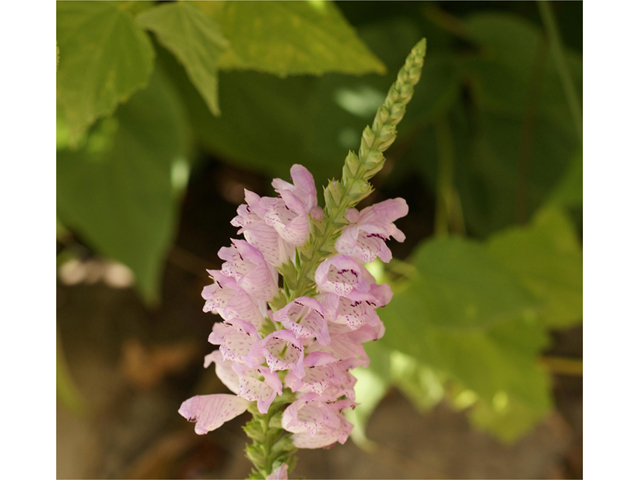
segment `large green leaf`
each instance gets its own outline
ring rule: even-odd
[[[545,117],[539,117],[533,125],[523,119],[503,113],[496,113],[481,109],[476,112],[475,121],[477,128],[469,156],[459,159],[458,180],[465,219],[474,233],[485,236],[520,221],[527,221],[531,213],[541,207],[552,194],[567,173],[573,156],[580,147],[572,129],[566,129]]]
[[[548,327],[567,327],[581,321],[583,311],[582,280],[583,270],[581,249],[570,222],[558,209],[548,208],[537,214],[531,226],[524,228],[513,228],[495,235],[488,242],[488,249],[492,256],[518,275],[529,289],[539,298],[543,305],[540,317]]]
[[[386,325],[386,335],[379,341],[384,346],[412,357],[419,363],[442,373],[485,402],[493,403],[495,395],[506,396],[528,407],[533,413],[530,418],[537,418],[550,408],[549,386],[547,376],[537,363],[537,356],[547,343],[547,336],[543,327],[536,317],[539,302],[522,283],[518,275],[493,258],[483,245],[459,238],[445,238],[424,242],[414,253],[414,262],[417,272],[403,291],[399,288],[390,304],[379,312]]]
[[[284,76],[294,74],[313,74],[318,75],[328,72],[338,72],[350,74],[384,73],[386,68],[358,37],[356,31],[344,18],[340,11],[332,2],[316,1],[295,2],[279,1],[257,2],[197,2],[198,6],[209,13],[221,26],[231,45],[219,61],[222,69],[250,69]]]
[[[210,110],[216,115],[220,114],[218,99],[218,60],[223,51],[228,47],[228,43],[222,34],[218,25],[212,18],[193,6],[186,2],[179,2],[160,6],[144,12],[137,17],[138,22],[141,26],[154,32],[162,44],[175,54],[185,68],[191,80],[206,102]]]
[[[76,143],[89,126],[98,118],[114,112],[119,102],[127,100],[132,93],[146,85],[153,67],[153,51],[149,39],[126,10],[114,2],[57,2],[57,40],[60,51],[60,60],[57,71],[57,92],[59,105],[63,110],[71,141]]]
[[[551,196],[569,170],[572,159],[580,149],[580,144],[557,70],[548,53],[548,45],[541,30],[530,22],[510,14],[486,13],[471,16],[464,23],[466,33],[480,47],[481,55],[460,62],[469,79],[474,107],[475,138],[470,155],[459,159],[457,182],[467,223],[474,233],[485,236],[518,221],[525,221]],[[569,51],[567,57],[579,92],[582,81],[580,56]]]
[[[116,259],[129,266],[135,274],[138,287],[147,300],[156,301],[163,260],[173,236],[177,214],[177,193],[171,175],[185,165],[186,134],[184,114],[175,94],[157,72],[146,89],[137,93],[112,116],[97,124],[87,139],[86,145],[80,150],[62,150],[57,153],[57,211],[64,224],[79,233],[86,242],[100,253]]]

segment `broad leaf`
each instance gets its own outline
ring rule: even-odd
[[[185,163],[186,135],[184,114],[176,97],[159,75],[155,73],[147,89],[135,94],[128,103],[120,107],[115,116],[98,123],[89,136],[85,147],[79,150],[62,150],[57,153],[57,202],[58,214],[65,225],[79,233],[84,240],[101,254],[114,258],[130,267],[136,276],[137,286],[148,301],[157,300],[162,263],[173,236],[177,214],[177,193],[172,183],[172,170]]]
[[[513,228],[495,235],[488,242],[488,249],[492,256],[519,276],[524,284],[539,298],[543,305],[540,315],[541,320],[548,326],[557,328],[570,326],[581,321],[583,312],[582,280],[583,270],[581,249],[570,222],[561,212],[553,208],[547,208],[537,214],[531,226],[524,228]]]
[[[230,41],[230,47],[220,60],[220,69],[250,69],[284,76],[295,74],[311,74],[318,75],[328,72],[338,72],[350,74],[384,73],[386,68],[358,37],[353,27],[349,25],[340,11],[332,2],[318,1],[294,2],[280,1],[258,2],[194,2],[213,17],[222,28],[224,34]]]
[[[460,63],[470,78],[471,92],[475,107],[476,136],[471,154],[460,162],[458,183],[466,222],[475,234],[487,235],[518,221],[525,221],[551,196],[567,172],[572,159],[580,149],[580,141],[576,133],[560,78],[548,51],[548,45],[541,30],[533,24],[512,14],[475,14],[465,21],[465,29],[471,39],[478,45],[481,55]],[[580,56],[567,50],[568,61],[577,89],[581,91],[582,77]]]
[[[539,302],[523,285],[517,274],[512,272],[491,256],[483,245],[457,238],[445,238],[425,242],[414,253],[414,262],[417,271],[404,290],[398,290],[390,304],[379,312],[386,325],[386,334],[378,343],[414,358],[418,362],[445,375],[487,403],[502,392],[536,412],[546,412],[550,406],[548,377],[537,364],[537,356],[547,343],[545,331],[535,315]]]
[[[159,41],[174,54],[184,66],[191,80],[201,94],[211,111],[216,115],[220,114],[218,98],[218,60],[223,51],[228,47],[228,43],[222,34],[219,26],[212,18],[193,6],[186,2],[179,2],[164,5],[145,11],[136,18],[141,26],[154,32],[157,36]]]
[[[76,143],[87,129],[97,119],[113,112],[119,103],[127,100],[132,93],[146,85],[153,67],[153,51],[150,41],[128,12],[111,2],[57,2],[57,40],[60,51],[60,59],[57,71],[57,90],[58,102],[63,111],[72,144]]]

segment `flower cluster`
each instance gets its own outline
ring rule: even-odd
[[[240,206],[232,224],[238,227],[245,240],[234,239],[231,246],[221,248],[218,255],[224,262],[221,269],[208,271],[214,283],[203,288],[204,311],[219,314],[224,321],[215,323],[209,341],[220,348],[205,357],[205,367],[214,364],[217,376],[236,395],[222,394],[195,396],[185,401],[178,412],[195,423],[196,433],[205,434],[245,411],[254,401],[260,414],[266,414],[275,398],[291,391],[293,400],[282,413],[280,427],[291,434],[294,447],[317,448],[345,442],[353,427],[341,413],[355,406],[354,386],[357,380],[349,371],[358,366],[367,366],[369,361],[362,344],[380,338],[385,329],[375,310],[391,301],[392,292],[387,284],[378,285],[363,264],[379,258],[387,263],[392,255],[385,243],[390,237],[403,242],[404,236],[392,222],[408,213],[407,203],[401,198],[387,200],[359,211],[348,208],[344,217],[347,223],[335,243],[335,253],[319,262],[313,276],[316,288],[315,296],[296,296],[296,285],[288,284],[286,289],[279,288],[279,268],[288,264],[298,267],[296,262],[313,261],[296,255],[296,248],[310,241],[312,220],[322,223],[327,217],[317,204],[315,183],[309,171],[301,165],[291,167],[292,184],[277,178],[272,183],[279,197],[263,197],[246,190],[246,204]],[[283,306],[276,310],[270,307],[278,297]]]
[[[370,126],[364,129],[358,151],[347,153],[340,181],[331,181],[324,191],[325,209],[318,208],[314,178],[301,164],[291,167],[291,183],[276,178],[272,183],[278,197],[263,197],[245,190],[245,204],[240,206],[232,223],[244,237],[219,251],[218,255],[224,262],[220,270],[209,271],[213,283],[203,288],[204,311],[220,315],[224,321],[214,325],[209,341],[220,348],[205,357],[205,368],[214,363],[217,376],[235,395],[223,394],[196,396],[184,401],[178,412],[195,424],[196,433],[205,434],[249,409],[254,418],[243,428],[254,444],[246,446],[246,454],[255,467],[250,478],[285,479],[293,466],[295,448],[319,448],[345,442],[353,428],[343,415],[344,410],[356,407],[352,369],[370,364],[362,343],[381,338],[385,329],[375,310],[391,301],[392,293],[388,285],[378,285],[364,264],[378,259],[389,263],[392,254],[385,242],[391,238],[404,242],[404,234],[392,223],[409,212],[406,202],[402,198],[391,199],[358,211],[354,207],[373,191],[369,181],[384,166],[384,154],[396,137],[396,131],[421,75],[427,42],[423,38],[411,51]]]

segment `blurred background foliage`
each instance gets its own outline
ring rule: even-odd
[[[393,285],[394,301],[379,313],[387,328],[385,337],[367,348],[372,366],[358,372],[355,440],[366,448],[365,423],[386,391],[395,385],[423,412],[445,399],[468,414],[471,423],[508,442],[519,438],[552,410],[550,371],[581,375],[581,362],[543,356],[552,332],[582,322],[582,140],[581,135],[582,61],[582,2],[482,2],[123,2],[57,2],[57,194],[59,266],[73,257],[78,245],[128,266],[147,308],[160,308],[163,268],[176,237],[185,192],[210,161],[268,177],[286,177],[293,162],[307,165],[321,187],[330,178],[338,178],[347,150],[357,150],[362,130],[371,120],[411,47],[423,36],[429,40],[424,72],[383,171],[375,178],[376,201],[390,195],[407,197],[411,214],[397,225],[407,232],[407,243],[392,245],[397,261],[369,266],[378,279]],[[74,396],[63,366],[58,371],[62,398],[73,404]],[[224,245],[209,245],[212,252]]]

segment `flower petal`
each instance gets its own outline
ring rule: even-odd
[[[235,395],[225,394],[216,394],[212,395],[195,396],[183,402],[178,412],[191,422],[196,421],[195,432],[201,435],[216,429],[226,422],[236,417],[246,411],[249,405],[248,401]]]

